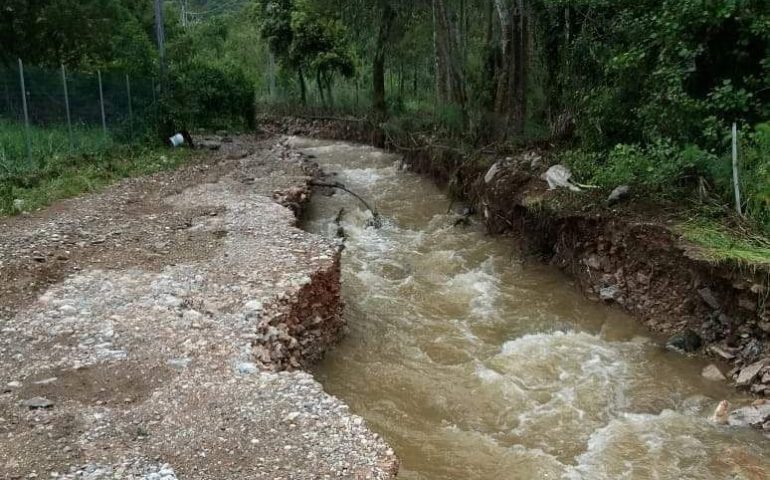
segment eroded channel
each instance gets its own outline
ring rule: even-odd
[[[632,319],[614,309],[587,301],[557,269],[522,261],[507,240],[485,236],[480,225],[453,227],[457,215],[447,213],[448,198],[428,180],[398,168],[398,157],[368,147],[293,138],[295,146],[314,156],[327,172],[337,172],[337,180],[375,202],[386,221],[382,229],[366,228],[367,212],[342,192],[332,197],[314,196],[306,228],[329,237],[338,233],[334,220],[343,207],[342,225],[348,237],[343,262],[343,288],[350,333],[314,372],[329,392],[342,398],[392,445],[403,462],[399,478],[432,480],[447,479],[770,479],[770,442],[754,431],[713,425],[709,418],[720,399],[742,406],[753,401],[725,384],[707,381],[700,373],[706,362],[668,352]]]

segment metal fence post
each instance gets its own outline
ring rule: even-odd
[[[102,78],[100,70],[97,71],[98,77],[98,81],[100,101],[101,116],[103,131],[105,138],[107,137],[107,129],[105,111],[103,91],[102,82]]]
[[[61,71],[63,90],[65,106],[66,117],[68,129],[70,144],[71,148],[74,149],[74,138],[72,129],[71,116],[68,91],[66,72],[64,65],[62,63],[61,67]]]
[[[18,60],[22,101],[23,111],[25,123],[25,134],[27,153],[28,158],[31,159],[32,153],[31,145],[30,128],[27,100],[27,96],[22,59],[19,58]]]
[[[733,178],[735,194],[735,203],[736,211],[739,216],[742,216],[742,206],[740,188],[740,184],[738,164],[738,135],[737,124],[733,122],[732,129],[732,160]]]
[[[130,79],[128,73],[125,77],[126,81],[127,97],[128,105],[129,123],[130,137],[133,141],[134,132],[133,131],[133,118],[132,101]]]

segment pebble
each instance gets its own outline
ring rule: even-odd
[[[192,359],[188,357],[184,357],[186,358],[172,359],[167,362],[167,365],[175,369],[182,370],[187,368],[190,363]]]
[[[24,406],[30,409],[45,409],[50,408],[54,406],[54,402],[53,402],[48,399],[44,397],[34,397],[23,402]]]
[[[251,362],[241,362],[237,364],[236,369],[240,374],[245,375],[249,375],[257,373],[258,369],[257,365]]]
[[[58,380],[56,377],[52,377],[43,380],[37,381],[34,382],[35,385],[48,385],[53,383],[57,381]]]

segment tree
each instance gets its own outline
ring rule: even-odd
[[[511,127],[514,133],[519,135],[523,134],[526,119],[527,93],[527,81],[529,74],[530,39],[529,28],[530,21],[527,6],[527,0],[494,0],[500,26],[500,43],[501,61],[496,76],[497,87],[495,105],[495,110]]]
[[[385,85],[385,70],[386,52],[387,46],[391,36],[393,24],[396,20],[396,12],[388,0],[378,0],[379,20],[379,24],[374,51],[372,66],[372,104],[375,115],[384,119],[387,115],[387,107]]]
[[[14,63],[18,57],[30,63],[57,68],[61,63],[72,68],[91,70],[118,67],[126,70],[145,73],[151,71],[155,56],[149,25],[151,21],[151,6],[136,1],[102,0],[41,0],[37,1],[7,0],[0,10],[0,61],[6,65]]]
[[[271,51],[284,67],[296,71],[299,80],[302,104],[307,104],[307,88],[306,77],[308,73],[314,74],[320,97],[331,106],[333,102],[332,87],[334,76],[339,75],[348,78],[355,74],[355,63],[347,41],[347,30],[339,19],[325,14],[309,0],[260,0],[262,6],[259,18],[262,37],[267,41]]]

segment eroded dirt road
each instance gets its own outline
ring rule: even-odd
[[[174,479],[329,478],[381,479],[393,476],[398,464],[391,450],[338,400],[325,394],[311,376],[296,369],[316,360],[341,332],[338,245],[295,228],[295,213],[310,196],[306,185],[315,171],[313,165],[275,139],[261,141],[244,137],[223,143],[220,150],[175,172],[125,181],[104,192],[60,203],[44,211],[0,221],[0,478]]]

